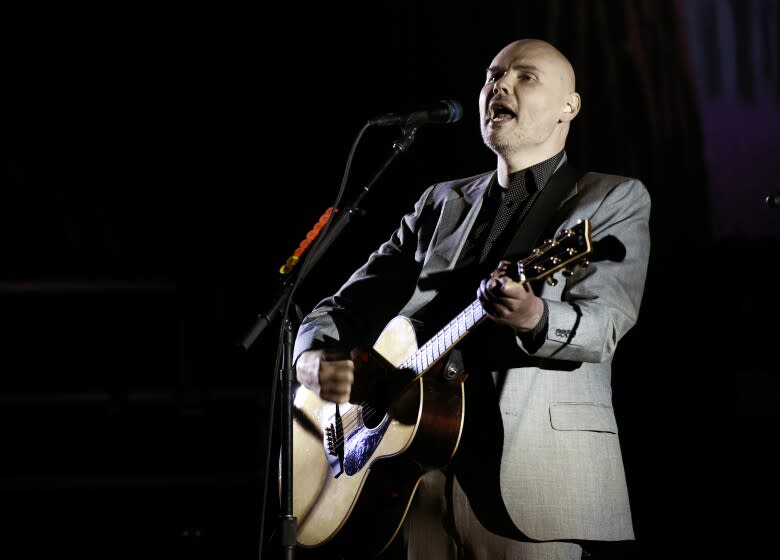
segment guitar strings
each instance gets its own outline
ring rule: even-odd
[[[486,315],[479,300],[474,300],[467,308],[403,362],[399,365],[399,369],[410,369],[416,372],[415,378],[418,378],[445,353],[447,349],[451,348],[471,330],[481,322]],[[342,446],[351,433],[359,426],[361,416],[365,418],[378,411],[367,400],[360,403],[353,404],[353,408],[341,415],[341,427],[338,437],[332,442],[336,446]],[[334,425],[337,414],[332,414],[328,420],[329,425]],[[434,347],[436,355],[430,359],[426,354]]]
[[[446,337],[451,334],[450,330],[455,329],[456,339],[460,340],[467,332],[483,319],[484,315],[479,301],[475,300],[460,314],[402,363],[398,369],[408,368],[416,372],[416,377],[422,375],[427,368],[438,360],[448,347],[454,346],[456,341],[452,340],[445,344],[442,351],[442,338],[446,341]],[[342,446],[352,431],[358,427],[361,417],[368,417],[378,411],[367,400],[354,405],[351,409],[341,416],[341,428],[338,436],[332,443],[337,446]],[[543,256],[548,256],[555,247],[560,251],[566,251],[566,247],[558,247],[566,237],[571,237],[575,234],[573,229],[566,229],[553,239],[549,239],[527,257],[518,261],[517,265],[529,265]],[[436,356],[429,360],[428,366],[422,367],[422,363],[427,360],[426,353],[436,346]],[[331,425],[335,424],[335,419],[339,411],[337,407],[337,413],[332,415],[327,422]],[[466,328],[459,333],[459,326],[463,326],[461,322],[465,323]],[[546,273],[556,271],[561,266],[557,266]],[[410,366],[415,363],[417,367]]]
[[[334,445],[341,446],[346,440],[347,435],[353,431],[359,424],[360,417],[372,414],[377,411],[366,401],[359,404],[355,404],[353,408],[346,412],[342,417],[342,427],[340,431],[341,435],[334,440]],[[331,419],[336,418],[334,414]],[[346,422],[343,419],[348,418]],[[360,409],[364,412],[361,414]]]

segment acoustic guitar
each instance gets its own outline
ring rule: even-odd
[[[454,347],[488,316],[476,299],[419,348],[415,328],[409,317],[397,316],[388,323],[369,351],[353,350],[357,376],[370,379],[371,395],[359,403],[337,404],[320,399],[315,393],[301,386],[295,392],[293,406],[293,514],[297,518],[296,541],[301,547],[337,546],[340,558],[374,558],[389,546],[400,530],[421,477],[429,470],[446,465],[456,452],[463,427],[465,398],[463,381],[465,376]],[[527,282],[542,279],[554,284],[553,272],[571,275],[574,266],[585,266],[592,249],[590,221],[581,219],[576,225],[545,241],[517,264],[516,279]],[[508,272],[505,260],[493,274],[496,278]]]

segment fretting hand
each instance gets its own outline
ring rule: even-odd
[[[509,274],[512,262],[503,260],[492,273],[490,277],[481,281],[477,292],[478,298],[483,308],[491,319],[500,324],[504,324],[520,332],[527,332],[533,330],[541,319],[544,312],[544,304],[541,298],[535,295],[532,288],[522,274],[516,282]]]

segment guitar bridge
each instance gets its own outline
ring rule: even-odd
[[[329,424],[324,431],[324,445],[326,452],[337,460],[329,460],[330,467],[334,477],[338,477],[343,473],[344,467],[344,437],[342,421],[338,404],[335,408],[334,422]]]
[[[329,425],[325,431],[325,438],[326,436],[325,446],[328,453],[333,456],[336,456],[337,454],[335,446],[336,436],[336,431],[334,425]]]

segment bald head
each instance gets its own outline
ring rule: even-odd
[[[576,82],[575,73],[572,65],[568,59],[555,47],[551,44],[543,40],[537,39],[521,39],[508,44],[500,53],[508,54],[514,52],[524,51],[529,52],[531,56],[537,56],[545,60],[549,63],[551,70],[559,73],[562,85],[567,92],[571,93],[576,91]]]

